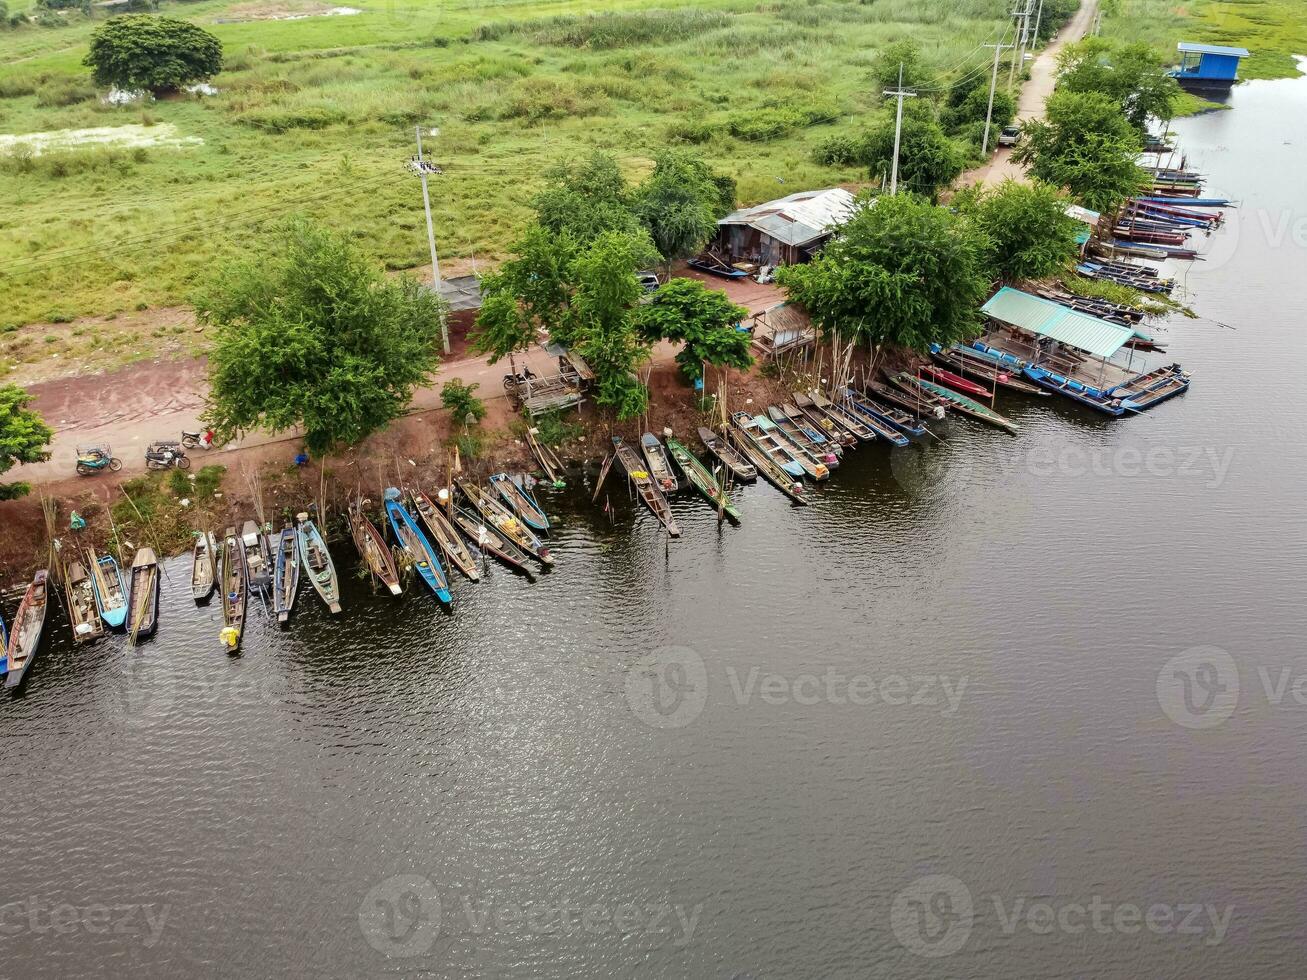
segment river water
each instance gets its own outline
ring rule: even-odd
[[[709,509],[687,498],[676,504],[685,537],[668,545],[613,482],[614,521],[589,505],[585,488],[550,497],[559,567],[533,583],[496,567],[482,585],[459,582],[452,616],[418,593],[393,602],[350,575],[343,616],[334,622],[307,592],[290,632],[256,623],[238,660],[218,651],[219,609],[191,606],[184,563],[171,562],[159,636],[131,652],[120,639],[73,651],[61,635],[43,652],[24,695],[0,703],[0,779],[5,833],[0,880],[0,973],[9,976],[326,975],[780,977],[1289,977],[1301,974],[1307,727],[1301,437],[1306,409],[1298,393],[1307,309],[1307,79],[1242,85],[1225,111],[1176,124],[1190,161],[1243,206],[1207,246],[1210,259],[1177,269],[1199,319],[1171,318],[1162,336],[1195,378],[1191,392],[1139,418],[1113,422],[1056,399],[999,401],[1024,426],[1019,438],[961,421],[940,426],[947,442],[895,452],[867,447],[852,455],[811,508],[793,509],[767,485],[742,490],[743,526],[719,530]]]

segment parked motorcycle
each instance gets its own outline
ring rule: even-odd
[[[106,444],[89,446],[77,446],[76,472],[80,475],[91,475],[107,469],[113,472],[121,471],[122,465],[121,460],[113,456],[110,447]]]
[[[206,432],[196,432],[183,430],[182,433],[181,445],[187,449],[204,448],[205,450],[212,448],[212,437],[210,433]]]
[[[161,442],[152,444],[145,450],[145,461],[148,469],[167,469],[175,467],[181,469],[189,469],[190,461],[178,442]]]

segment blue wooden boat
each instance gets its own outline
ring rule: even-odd
[[[1234,202],[1223,198],[1196,198],[1169,196],[1145,196],[1135,199],[1142,202],[1154,204],[1174,205],[1186,207],[1235,207]]]
[[[1137,376],[1122,384],[1103,389],[1081,382],[1045,368],[1028,365],[1024,370],[1026,377],[1050,391],[1067,397],[1096,410],[1115,417],[1141,412],[1186,391],[1190,384],[1190,377],[1176,363],[1167,367]]]
[[[318,528],[305,511],[296,515],[299,557],[304,571],[317,593],[333,615],[341,612],[339,583],[337,573],[327,545]]]
[[[7,653],[8,645],[8,633],[2,613],[0,613],[0,676],[4,675],[8,669]]]
[[[782,444],[764,432],[759,419],[746,412],[732,413],[731,422],[741,440],[753,446],[766,458],[790,476],[801,480],[806,473],[803,466],[786,445]]]
[[[909,444],[909,436],[919,436],[925,433],[925,428],[905,411],[875,404],[860,396],[848,388],[843,388],[837,393],[847,407],[875,425],[874,431],[895,446],[903,447]]]
[[[296,599],[299,577],[298,531],[293,526],[285,525],[278,539],[275,558],[273,592],[273,609],[279,624],[287,624]]]
[[[128,610],[127,591],[117,561],[111,556],[107,555],[98,557],[88,549],[88,555],[92,569],[92,577],[96,606],[105,625],[112,629],[122,629],[125,625]]]
[[[503,472],[490,476],[489,483],[522,521],[534,530],[548,534],[550,524],[547,516],[538,502],[522,484]]]
[[[452,602],[446,575],[433,546],[423,534],[413,516],[403,505],[401,491],[391,486],[384,491],[384,504],[388,520],[400,546],[412,562],[419,575],[440,601],[447,604]]]

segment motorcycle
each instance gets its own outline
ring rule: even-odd
[[[76,466],[76,472],[83,476],[90,475],[107,469],[113,472],[121,471],[122,465],[121,460],[113,456],[109,446],[105,444],[92,446],[76,446],[77,457]]]
[[[209,433],[196,432],[183,430],[182,433],[181,445],[185,448],[190,449],[201,448],[208,449],[212,448],[212,438]]]
[[[145,451],[145,460],[147,469],[167,469],[175,467],[183,470],[190,468],[190,461],[178,442],[152,443]]]

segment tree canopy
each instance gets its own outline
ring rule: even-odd
[[[933,198],[940,188],[949,184],[964,170],[965,158],[959,146],[947,136],[934,117],[933,108],[904,113],[900,142],[898,177],[900,185],[915,193]],[[895,121],[890,117],[868,132],[862,154],[874,179],[889,179],[894,149]]]
[[[17,465],[41,462],[50,458],[48,448],[54,434],[38,413],[27,408],[33,399],[29,393],[14,384],[0,385],[0,475]],[[8,499],[25,494],[30,488],[25,484],[0,484],[0,499]]]
[[[636,322],[640,332],[649,342],[665,339],[684,344],[676,357],[677,363],[689,378],[696,380],[701,377],[703,362],[745,370],[752,364],[749,335],[734,329],[748,314],[748,310],[732,303],[724,293],[710,288],[698,280],[675,278],[659,288],[650,301],[637,309]]]
[[[93,69],[95,83],[130,90],[145,89],[154,92],[174,91],[187,84],[207,79],[220,71],[223,63],[221,43],[216,37],[188,21],[147,15],[124,15],[110,19],[94,32],[83,64]]]
[[[1167,60],[1145,42],[1117,44],[1100,37],[1090,37],[1065,48],[1058,59],[1058,91],[1103,94],[1115,100],[1128,121],[1141,131],[1150,116],[1164,120],[1171,118],[1180,92],[1178,82],[1167,74]]]
[[[957,195],[951,203],[972,220],[989,241],[990,266],[993,277],[1009,282],[1046,277],[1062,270],[1078,251],[1076,236],[1082,226],[1065,212],[1066,199],[1055,188],[1037,181],[1032,184],[1024,184],[1009,179],[995,189],[980,188]]]
[[[933,341],[946,345],[973,335],[978,324],[978,311],[990,284],[985,267],[988,243],[983,234],[968,220],[913,194],[860,200],[857,210],[835,238],[812,263],[782,268],[776,276],[791,298],[803,304],[816,324],[826,332],[837,331],[844,337],[856,336],[876,345],[887,343],[924,351]]]
[[[683,151],[665,150],[656,155],[654,170],[635,193],[635,211],[667,266],[679,259],[689,258],[698,253],[716,230],[716,221],[734,207],[735,183],[731,178],[715,175],[702,159]]]
[[[411,277],[390,278],[339,235],[303,219],[293,219],[245,257],[220,268],[193,300],[200,320],[217,328],[209,359],[210,391],[205,420],[224,438],[259,427],[278,432],[302,424],[307,447],[317,455],[360,440],[404,412],[414,388],[428,380],[437,365],[442,301]]]
[[[633,196],[616,160],[607,154],[596,151],[582,161],[561,161],[546,172],[547,186],[532,201],[539,225],[555,235],[566,235],[579,244],[586,244],[602,234],[612,231],[635,234],[641,230],[640,222],[633,209]]]

